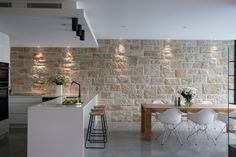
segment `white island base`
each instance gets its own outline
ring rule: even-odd
[[[87,127],[90,109],[97,104],[97,94],[82,105],[84,106],[78,106],[74,105],[70,106],[59,105],[58,102],[59,98],[37,105],[28,108],[28,138],[27,149],[28,157],[84,157],[84,131]]]

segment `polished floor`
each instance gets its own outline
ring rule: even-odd
[[[222,135],[216,142],[216,146],[212,141],[205,139],[207,138],[200,134],[197,136],[195,136],[189,140],[186,140],[188,133],[186,124],[181,125],[180,133],[183,140],[183,145],[179,144],[176,144],[176,140],[175,136],[171,136],[164,145],[161,145],[162,136],[160,136],[163,130],[159,128],[157,129],[159,125],[153,128],[153,132],[154,136],[153,140],[150,142],[144,141],[143,137],[140,133],[140,125],[118,124],[111,127],[109,134],[109,141],[107,145],[106,144],[106,149],[100,150],[87,149],[85,153],[86,153],[86,157],[94,157],[92,156],[101,157],[125,157],[129,156],[140,157],[188,157],[228,157],[227,145],[228,143],[227,139],[228,135],[226,134]],[[218,134],[222,126],[220,123],[217,127],[211,127],[211,134],[214,138]]]
[[[186,139],[187,133],[185,124],[180,131],[184,144],[182,145],[176,143],[176,139],[173,135],[168,139],[164,146],[160,145],[162,136],[158,136],[162,132],[162,128],[157,126],[153,128],[153,132],[154,136],[153,140],[150,142],[145,141],[140,133],[140,124],[122,123],[113,123],[109,125],[108,142],[105,149],[85,149],[85,157],[125,157],[129,156],[138,157],[187,157],[227,157],[227,134],[224,135],[217,141],[215,146],[212,141],[207,140],[204,136],[200,136],[195,137],[188,141]],[[0,157],[27,157],[27,129],[19,129],[10,129],[9,137],[2,140],[0,140]],[[218,125],[215,130],[212,126],[211,131],[211,135],[215,137],[220,130],[222,125]]]
[[[8,138],[1,139],[0,142],[0,157],[27,157],[27,129],[23,128],[17,128],[19,129],[14,128],[10,129],[10,130]]]

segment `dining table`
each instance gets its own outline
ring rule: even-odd
[[[229,105],[225,104],[221,105],[217,104],[193,104],[193,106],[189,107],[183,105],[179,107],[174,105],[175,104],[141,104],[141,133],[144,134],[144,139],[147,141],[151,141],[152,137],[152,117],[152,113],[159,112],[163,112],[167,110],[167,109],[176,108],[185,113],[190,112],[195,113],[193,112],[197,112],[203,109],[212,109],[216,112],[222,112],[227,113],[236,110],[236,105]]]

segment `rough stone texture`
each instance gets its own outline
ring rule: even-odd
[[[177,91],[186,86],[192,86],[198,89],[197,94],[196,102],[200,102],[203,100],[209,100],[219,104],[227,103],[227,73],[228,69],[227,65],[228,49],[230,50],[230,58],[233,58],[233,41],[174,41],[152,40],[98,40],[99,48],[19,48],[15,47],[11,49],[11,87],[13,93],[28,93],[51,94],[55,94],[55,86],[52,82],[53,76],[59,73],[68,75],[73,80],[79,81],[81,84],[82,97],[88,95],[95,93],[99,93],[99,104],[105,104],[107,107],[107,117],[109,121],[117,121],[121,122],[132,121],[140,121],[140,107],[141,103],[150,103],[155,99],[163,99],[171,101],[177,95]],[[64,94],[77,94],[78,90],[76,86],[64,85]],[[230,79],[230,86],[233,87],[233,79]]]

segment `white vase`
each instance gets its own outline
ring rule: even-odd
[[[63,96],[63,85],[57,85],[56,88],[56,96]]]

